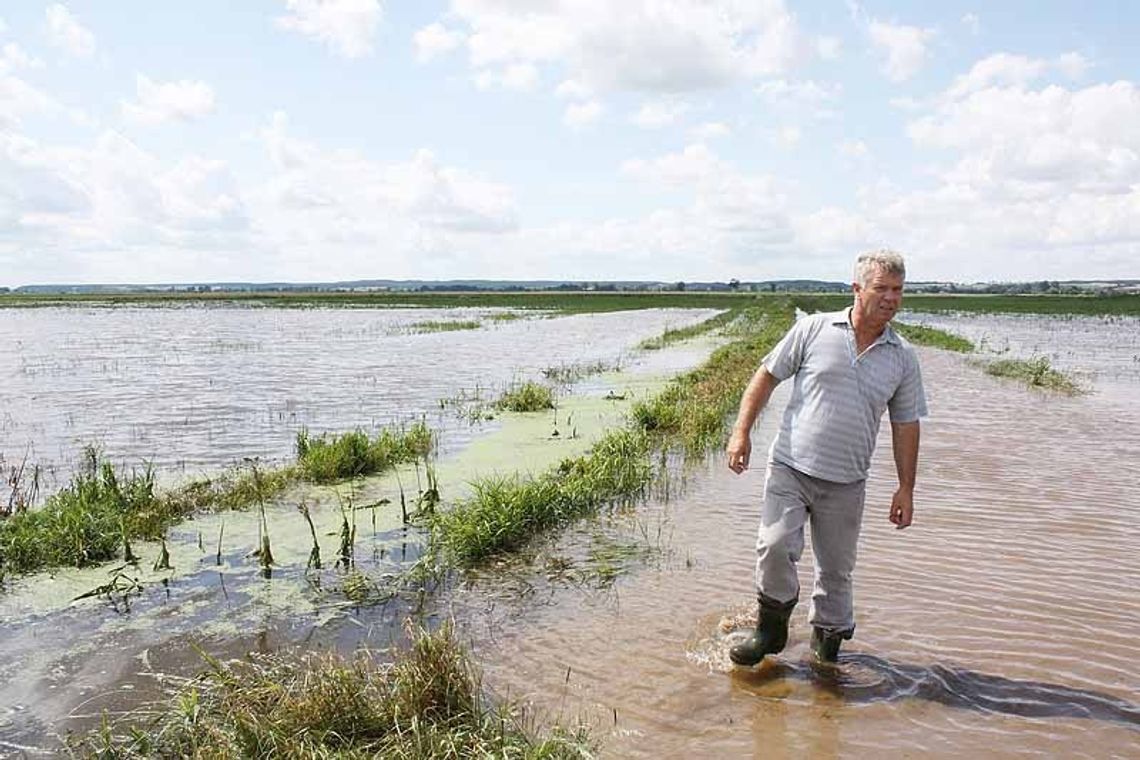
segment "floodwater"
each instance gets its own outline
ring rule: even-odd
[[[4,452],[11,465],[31,451],[30,463],[46,462],[59,482],[66,481],[79,447],[97,441],[111,459],[133,465],[149,459],[164,480],[225,468],[247,455],[274,461],[290,458],[296,429],[340,430],[426,418],[441,438],[436,470],[444,499],[462,498],[472,478],[503,472],[539,472],[583,451],[608,428],[621,424],[629,405],[706,357],[713,344],[706,341],[653,352],[634,350],[639,341],[711,316],[710,310],[661,310],[555,317],[528,314],[508,322],[474,311],[208,308],[46,309],[0,312],[0,342],[14,359],[4,370],[0,394]],[[293,647],[384,647],[401,636],[401,625],[419,601],[399,598],[383,603],[387,580],[418,559],[420,538],[403,524],[400,502],[405,494],[411,511],[426,485],[424,469],[408,464],[385,476],[332,488],[299,485],[265,507],[276,565],[265,578],[251,552],[259,545],[257,512],[203,514],[172,528],[167,537],[173,570],[151,569],[160,547],[144,541],[133,545],[142,562],[6,578],[0,597],[0,755],[49,754],[67,730],[83,730],[160,695],[164,683],[202,670],[199,649],[223,656]],[[541,379],[544,368],[610,367],[563,389],[556,414],[510,415],[474,423],[445,399],[478,395],[488,402],[515,380]],[[344,514],[354,520],[353,572],[335,565]],[[415,322],[481,319],[483,328],[458,332],[416,333]],[[312,539],[297,506],[308,504],[323,557],[323,570],[305,570]],[[78,599],[98,587],[110,587],[107,593]]]
[[[439,411],[440,399],[502,387],[514,380],[536,379],[544,368],[575,364],[618,365],[637,342],[716,313],[708,310],[654,310],[616,314],[585,314],[551,319],[516,311],[522,318],[510,321],[496,320],[505,310],[448,309],[295,309],[197,306],[191,307],[34,308],[0,310],[0,343],[7,361],[0,368],[0,454],[8,463],[40,463],[59,486],[73,473],[82,447],[95,443],[111,459],[133,467],[150,460],[161,473],[195,474],[253,457],[276,461],[291,458],[296,432],[306,426],[314,434],[403,423]],[[481,329],[430,333],[417,332],[417,323],[481,320]],[[463,446],[471,436],[458,429],[447,437],[447,445]]]
[[[1018,335],[1018,345],[1067,356],[1092,392],[1069,399],[987,376],[968,358],[932,349],[920,350],[932,416],[925,421],[914,526],[897,532],[886,519],[893,479],[888,430],[884,430],[870,480],[856,582],[857,632],[834,672],[816,672],[807,663],[806,591],[810,586],[810,549],[800,568],[805,597],[793,617],[789,648],[756,670],[733,669],[725,652],[754,616],[752,569],[764,456],[788,390],[781,386],[754,431],[754,469],[735,477],[718,457],[674,469],[667,484],[648,503],[574,526],[563,535],[537,545],[529,564],[475,575],[431,604],[433,617],[455,616],[494,694],[530,704],[540,719],[590,723],[604,757],[1135,757],[1140,755],[1140,563],[1140,379],[1127,371],[1140,323],[1108,320],[1088,330],[1061,329],[1053,319],[985,317],[987,335]],[[129,612],[100,599],[65,603],[108,572],[61,573],[36,587],[14,586],[1,601],[6,648],[0,656],[0,754],[51,746],[56,734],[153,697],[163,676],[192,673],[201,667],[194,646],[232,655],[290,647],[386,646],[398,632],[406,607],[351,604],[344,573],[305,574],[306,532],[295,513],[296,498],[311,499],[327,563],[333,558],[339,517],[334,497],[313,492],[284,497],[270,520],[280,566],[270,580],[260,579],[247,553],[257,534],[230,516],[222,565],[215,565],[213,545],[222,516],[203,517],[181,527],[170,543],[177,574],[164,585],[147,573]],[[627,350],[639,339],[705,315],[659,312],[507,322],[475,332],[420,335],[374,330],[377,357],[387,340],[441,341],[435,352],[416,360],[423,372],[455,372],[450,382],[420,394],[419,414],[460,389],[531,375],[546,365],[624,358],[625,374],[582,382],[560,412],[573,417],[581,437],[551,441],[548,420],[501,419],[478,428],[453,420],[438,466],[445,501],[469,475],[494,463],[537,472],[620,420],[620,404],[598,400],[610,388],[632,397],[707,355],[708,344],[634,357]],[[239,455],[286,457],[292,441],[291,419],[258,438],[258,413],[267,403],[254,397],[236,420],[262,448],[208,460],[214,446],[195,444],[161,453],[175,470],[183,458],[201,467],[222,465]],[[373,572],[413,561],[417,550],[390,504],[374,528],[361,512],[359,562]],[[351,389],[361,372],[326,373],[319,364],[359,366],[370,341],[350,330],[344,343],[296,344],[292,377],[316,373],[335,388]],[[323,394],[309,390],[299,422],[319,430],[352,427],[366,414],[381,420],[405,419],[383,399],[414,391],[398,388],[351,400],[342,412],[325,411]],[[359,504],[396,493],[390,477],[369,482],[354,496]],[[484,374],[460,374],[452,357],[462,351]],[[38,452],[63,447],[66,434],[35,445]],[[416,473],[403,469],[403,486],[412,495]],[[328,330],[355,312],[327,314]],[[417,312],[403,321],[458,317]],[[64,601],[44,609],[35,605],[43,595]],[[70,381],[61,371],[40,384]]]
[[[870,477],[856,585],[857,633],[844,647],[838,672],[816,672],[808,663],[806,618],[812,566],[809,550],[800,568],[804,596],[794,615],[788,650],[755,670],[733,669],[726,648],[754,619],[752,572],[764,457],[788,390],[780,386],[754,434],[754,468],[735,477],[718,457],[692,468],[679,492],[624,518],[626,536],[644,536],[656,559],[609,584],[568,585],[535,578],[522,594],[477,582],[464,603],[489,684],[549,717],[594,724],[605,757],[1088,757],[1140,758],[1140,409],[1137,376],[1126,372],[1140,329],[1137,320],[1100,322],[1095,330],[1074,330],[1049,319],[986,317],[983,329],[995,339],[1007,334],[1063,357],[1091,383],[1092,393],[1074,398],[1051,395],[988,376],[963,357],[934,349],[920,350],[932,416],[923,425],[915,524],[899,532],[886,519],[895,480],[886,423]],[[554,553],[584,557],[597,531],[585,528],[568,537]]]

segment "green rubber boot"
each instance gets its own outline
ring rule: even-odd
[[[786,603],[776,603],[766,597],[760,597],[758,623],[753,635],[743,642],[732,647],[729,652],[729,657],[734,664],[745,666],[752,666],[762,661],[766,655],[782,652],[787,643],[789,618],[796,603],[796,598]]]
[[[828,631],[819,627],[813,627],[810,645],[812,655],[816,662],[826,664],[837,664],[839,651],[843,640],[851,638],[851,632],[836,632]]]

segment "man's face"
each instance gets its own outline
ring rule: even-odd
[[[883,327],[892,319],[901,305],[904,283],[903,276],[887,272],[881,267],[875,267],[865,287],[854,282],[855,308],[861,313],[862,321],[873,327]]]

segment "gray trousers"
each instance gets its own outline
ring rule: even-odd
[[[865,496],[865,481],[843,484],[822,480],[802,473],[781,463],[768,462],[761,523],[757,540],[756,584],[759,594],[775,603],[786,604],[798,598],[800,591],[796,566],[804,549],[804,526],[809,520],[815,561],[815,574],[809,623],[834,633],[843,633],[849,638],[854,629],[852,576],[855,564]]]

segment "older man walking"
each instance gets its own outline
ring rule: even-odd
[[[856,262],[852,306],[839,312],[802,317],[764,359],[745,391],[727,449],[728,467],[738,474],[748,467],[751,451],[750,429],[778,383],[793,377],[792,394],[769,454],[757,548],[756,582],[759,601],[758,625],[750,638],[730,649],[730,658],[738,665],[755,665],[767,655],[781,652],[787,643],[789,617],[800,596],[796,566],[804,547],[804,525],[809,523],[816,566],[809,622],[813,627],[811,650],[817,662],[836,663],[841,642],[854,633],[852,579],[862,518],[866,480],[882,414],[889,409],[898,482],[888,517],[900,529],[911,525],[919,443],[919,419],[928,412],[916,353],[888,324],[901,305],[906,267],[900,254],[885,250],[860,255]]]

